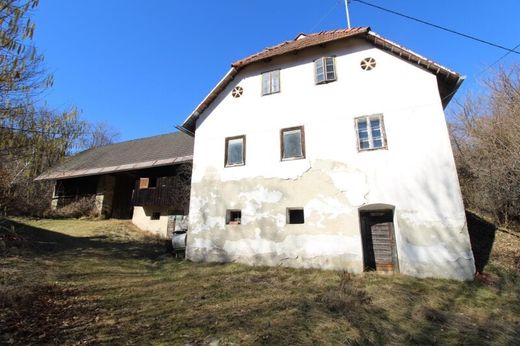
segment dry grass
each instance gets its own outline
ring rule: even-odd
[[[356,276],[328,271],[251,267],[235,264],[197,264],[175,260],[168,254],[164,242],[145,235],[127,223],[118,221],[46,220],[39,221],[17,220],[16,233],[24,245],[14,251],[7,249],[0,258],[0,344],[208,344],[218,340],[220,344],[350,344],[355,345],[378,344],[520,344],[520,291],[519,260],[520,238],[515,235],[496,232],[493,256],[485,269],[493,279],[488,283],[474,282],[466,283],[431,279],[421,280],[400,275],[384,276],[369,274]]]

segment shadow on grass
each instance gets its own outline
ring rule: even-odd
[[[0,235],[4,240],[5,253],[15,252],[18,255],[45,255],[49,254],[56,255],[60,253],[76,253],[78,256],[85,252],[96,251],[109,256],[119,259],[131,258],[136,259],[148,259],[153,260],[160,256],[167,254],[169,250],[169,241],[160,239],[134,240],[116,240],[104,235],[81,237],[72,236],[42,228],[35,227],[10,220],[4,220],[3,227],[0,228]]]

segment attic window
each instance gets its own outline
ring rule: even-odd
[[[304,209],[302,208],[287,208],[287,212],[286,216],[287,218],[286,223],[289,224],[304,224]]]
[[[232,91],[231,93],[234,98],[238,98],[242,96],[243,92],[243,88],[240,86],[236,86]]]
[[[272,94],[280,92],[280,70],[275,70],[268,72],[262,73],[262,94],[263,96]]]
[[[331,82],[336,80],[335,66],[334,57],[324,57],[319,59],[315,60],[315,78],[316,84],[322,84]]]
[[[366,57],[368,58],[363,59],[360,64],[361,68],[366,71],[369,71],[375,68],[376,66],[376,61],[375,59],[371,57]]]

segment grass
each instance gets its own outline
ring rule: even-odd
[[[520,344],[520,236],[496,232],[491,258],[486,267],[487,276],[481,281],[463,283],[445,280],[411,278],[403,275],[378,275],[370,273],[352,276],[348,274],[329,271],[252,267],[236,264],[197,264],[172,259],[163,240],[147,236],[125,221],[52,220],[16,220],[2,221],[0,248],[0,344],[58,344],[62,345],[115,344],[340,344],[364,345],[371,344],[468,344]]]

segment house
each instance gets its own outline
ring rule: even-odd
[[[228,262],[235,261],[247,264],[347,270],[353,272],[372,270],[403,273],[420,277],[437,277],[464,280],[473,278],[475,269],[458,179],[443,111],[463,80],[459,74],[382,37],[366,27],[299,35],[294,39],[266,49],[234,63],[229,71],[182,124],[182,129],[195,137],[191,186],[187,256],[192,261]]]
[[[168,134],[128,141],[90,149],[71,157],[64,163],[39,176],[36,180],[54,180],[55,185],[52,203],[52,208],[58,208],[84,197],[95,198],[96,207],[100,215],[105,218],[129,219],[140,228],[164,236],[182,226],[188,213],[193,145],[193,138],[181,132]]]

